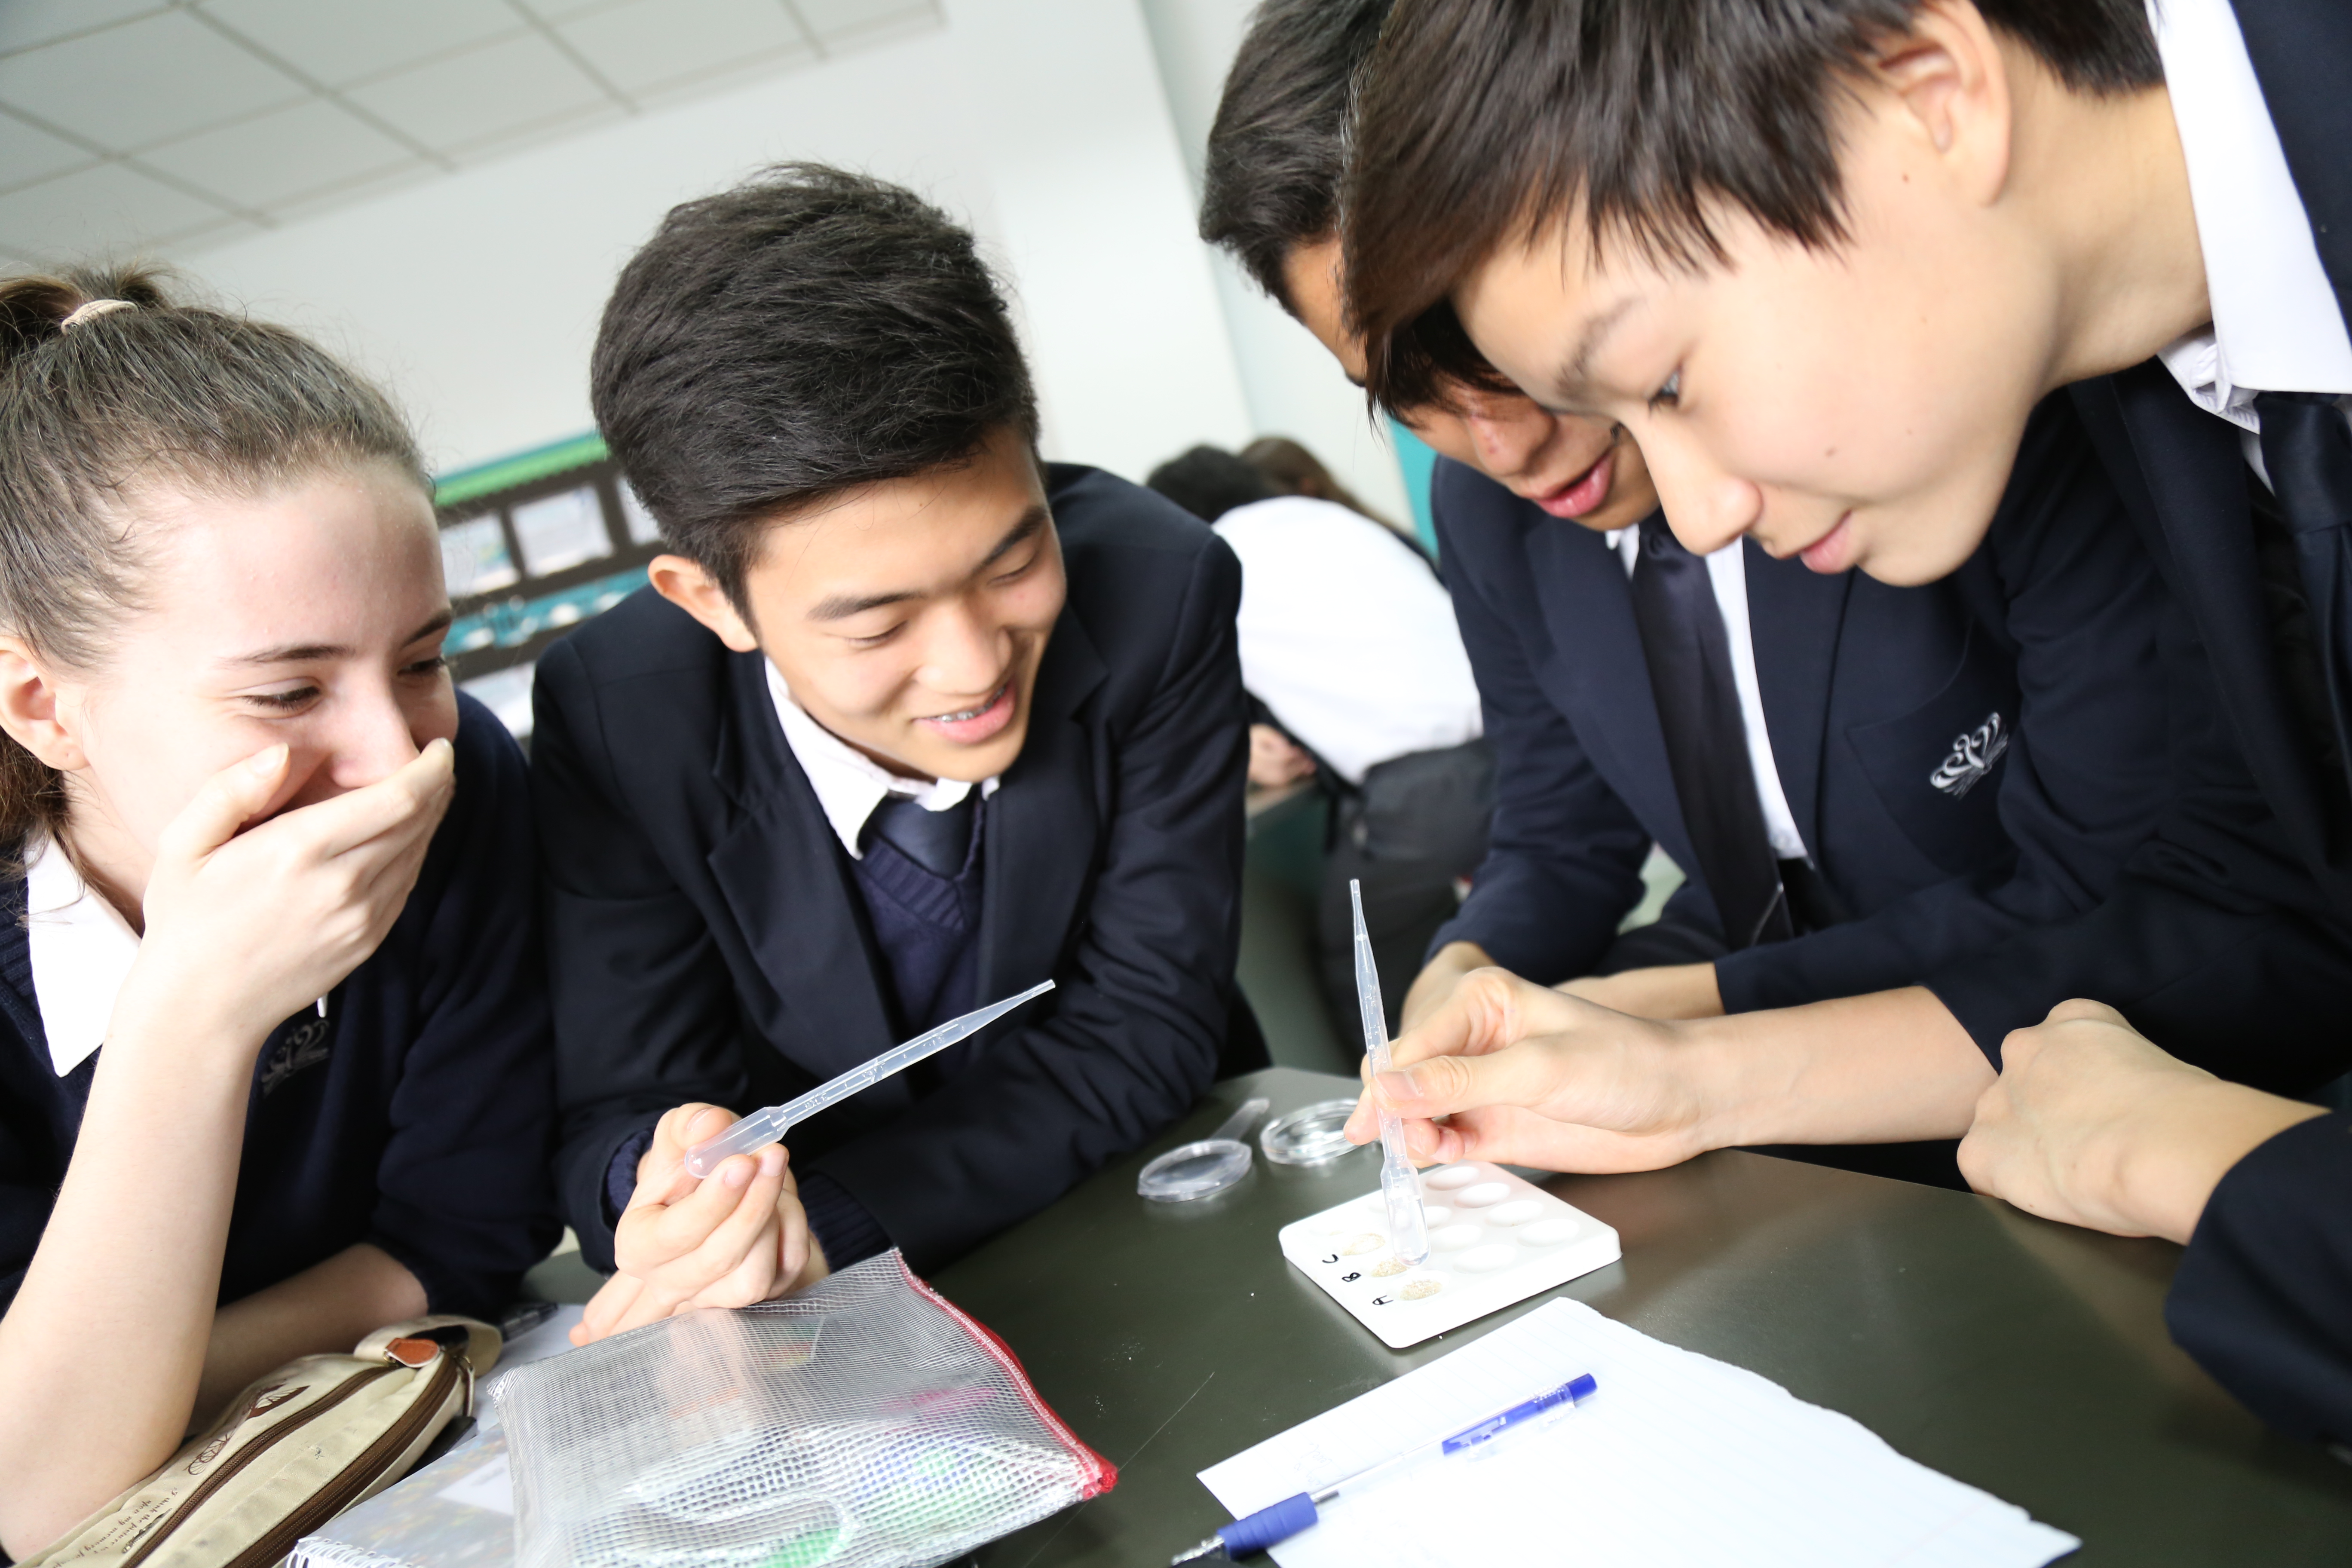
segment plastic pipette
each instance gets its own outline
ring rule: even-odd
[[[1425,1262],[1429,1253],[1422,1190],[1418,1174],[1406,1150],[1400,1118],[1384,1110],[1379,1118],[1382,1152],[1381,1188],[1396,1258],[1411,1267]],[[1350,879],[1355,973],[1367,1053],[1375,1077],[1391,1069],[1390,1044],[1376,965],[1361,905],[1360,882]]]
[[[783,1104],[757,1110],[740,1120],[724,1131],[688,1151],[684,1163],[688,1173],[698,1178],[707,1177],[722,1160],[781,1141],[787,1130],[848,1097],[977,1032],[1004,1014],[1055,986],[1050,979],[1028,990],[952,1020],[904,1043]]]

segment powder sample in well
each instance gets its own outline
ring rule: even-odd
[[[1392,1257],[1370,1267],[1368,1272],[1377,1278],[1386,1278],[1404,1272],[1409,1266],[1401,1260]]]
[[[1378,1234],[1363,1233],[1351,1237],[1342,1244],[1339,1249],[1342,1254],[1351,1256],[1360,1255],[1376,1250],[1384,1244],[1384,1238]]]
[[[1409,1281],[1401,1291],[1402,1298],[1410,1300],[1424,1299],[1439,1292],[1443,1288],[1442,1282],[1433,1279],[1424,1278]]]

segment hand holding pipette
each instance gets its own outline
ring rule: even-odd
[[[973,1011],[917,1037],[787,1102],[751,1112],[718,1136],[690,1149],[684,1161],[688,1172],[704,1178],[724,1159],[782,1141],[789,1128],[971,1035],[1006,1013],[1055,987],[1049,979],[1020,994]]]
[[[911,1039],[788,1103],[737,1119],[714,1105],[682,1105],[663,1117],[639,1165],[635,1190],[614,1231],[616,1273],[593,1298],[572,1340],[581,1345],[695,1307],[741,1307],[790,1293],[824,1277],[828,1266],[809,1231],[780,1140],[797,1122],[964,1037],[1053,986],[1050,981]]]
[[[1422,1191],[1418,1173],[1407,1152],[1400,1118],[1384,1110],[1379,1118],[1382,1152],[1381,1187],[1390,1227],[1390,1239],[1399,1260],[1416,1267],[1426,1260],[1429,1251]],[[1349,880],[1353,928],[1354,961],[1360,1015],[1371,1075],[1376,1078],[1391,1069],[1390,1044],[1376,965],[1362,910],[1360,881]]]

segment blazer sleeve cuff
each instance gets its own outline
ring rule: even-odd
[[[2250,1152],[2226,1173],[2208,1202],[2177,1272],[2166,1306],[2167,1323],[2176,1342],[2242,1402],[2274,1428],[2304,1440],[2341,1444],[2352,1440],[2352,1116],[2338,1112],[2303,1121],[2280,1132]]]
[[[829,1268],[836,1272],[888,1250],[893,1243],[877,1220],[842,1184],[823,1171],[809,1171],[799,1179],[799,1196],[813,1236],[820,1246]]]

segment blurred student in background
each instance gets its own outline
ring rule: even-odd
[[[2042,410],[1986,547],[1949,582],[1919,590],[1813,573],[1745,545],[1695,557],[1668,531],[1638,448],[1612,423],[1555,416],[1495,378],[1455,381],[1397,414],[1441,452],[1432,495],[1447,578],[1484,702],[1498,768],[1492,851],[1406,1001],[1407,1023],[1427,1015],[1468,972],[1493,963],[1633,1014],[1678,1018],[1783,1005],[1909,984],[2032,926],[2077,913],[2101,896],[2168,798],[2162,688],[2149,674],[2162,593],[2067,407]],[[1344,313],[1337,215],[1349,94],[1389,9],[1383,0],[1273,0],[1259,10],[1229,79],[1211,142],[1202,234],[1227,247],[1360,379],[1365,354]],[[1656,924],[1617,933],[1641,893],[1637,868],[1654,840],[1689,875]],[[1895,1158],[1898,1168],[1956,1182],[1948,1146]],[[1588,465],[1554,484],[1562,459]]]
[[[1319,965],[1328,1002],[1347,1039],[1358,1033],[1349,881],[1360,880],[1367,926],[1382,974],[1395,977],[1382,991],[1392,1027],[1399,1017],[1405,979],[1418,971],[1430,942],[1459,906],[1459,887],[1483,858],[1492,803],[1492,756],[1482,740],[1478,695],[1446,592],[1418,546],[1369,515],[1337,500],[1278,494],[1259,468],[1236,455],[1202,445],[1158,467],[1149,484],[1213,524],[1244,564],[1238,636],[1244,687],[1265,712],[1252,727],[1253,778],[1264,784],[1316,773],[1332,794],[1332,821],[1318,903]]]
[[[1219,1073],[1264,1064],[1263,1044],[1235,985],[1246,711],[1234,643],[1240,568],[1209,529],[1152,493],[1097,470],[1039,459],[1034,391],[1001,291],[964,229],[902,188],[818,164],[791,164],[673,211],[618,280],[591,363],[597,422],[674,551],[651,563],[652,584],[553,647],[538,666],[532,771],[546,862],[564,1138],[558,1176],[587,1258],[617,1273],[589,1306],[583,1342],[695,1306],[766,1299],[895,1247],[927,1271],[1035,1210],[1183,1114]],[[1058,988],[982,1033],[794,1129],[791,1146],[735,1157],[698,1183],[681,1159],[743,1111],[788,1100],[923,1030],[1051,977]]]
[[[348,1350],[376,1329],[433,1310],[495,1319],[558,1233],[547,1176],[551,1095],[523,759],[488,710],[454,691],[440,650],[450,620],[429,484],[408,430],[378,391],[286,331],[170,301],[151,276],[79,272],[0,283],[0,1544],[23,1560],[141,1479],[246,1384],[298,1355]]]
[[[1265,477],[1277,494],[1300,496],[1334,502],[1383,525],[1421,548],[1421,543],[1410,528],[1370,509],[1361,501],[1304,445],[1287,437],[1262,437],[1242,448],[1239,456]]]

